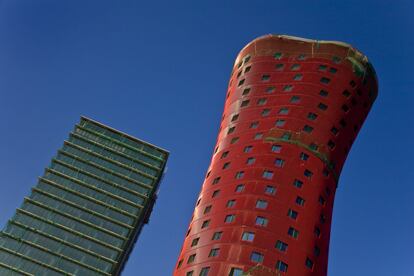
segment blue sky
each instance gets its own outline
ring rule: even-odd
[[[413,276],[414,272],[412,261],[414,257],[413,182],[414,101],[413,54],[414,45],[413,18],[414,2],[409,0],[287,1],[113,1],[0,0],[0,124],[2,131],[0,138],[0,225],[4,225],[30,191],[80,116],[84,115],[168,149],[171,153],[167,173],[149,224],[145,227],[124,272],[124,276],[143,275],[166,276],[172,273],[194,205],[210,160],[219,125],[227,83],[235,56],[244,45],[256,37],[270,33],[287,34],[317,39],[347,41],[369,56],[379,77],[379,96],[351,151],[341,176],[334,209],[328,274],[334,276],[384,275]]]

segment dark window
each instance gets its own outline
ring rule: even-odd
[[[302,80],[303,76],[302,74],[296,74],[293,78],[293,80],[297,81]]]
[[[288,235],[296,239],[297,237],[298,239],[299,231],[292,227],[289,227],[288,231]]]
[[[333,62],[337,64],[338,64],[342,61],[341,60],[338,56],[333,56],[332,59]]]
[[[193,271],[190,271],[186,273],[186,276],[193,276]]]
[[[306,125],[303,127],[303,131],[308,132],[306,133],[311,133],[313,131],[313,127],[309,126],[310,125]]]
[[[290,103],[299,103],[300,101],[300,97],[298,96],[292,96],[290,100]]]
[[[204,210],[203,214],[206,214],[210,212],[212,208],[212,205],[208,205],[210,206],[206,206]]]
[[[235,131],[235,127],[230,127],[228,130],[227,134],[230,134],[234,132]]]
[[[243,151],[246,153],[248,153],[252,151],[253,146],[246,146]]]
[[[220,249],[218,248],[214,248],[210,250],[209,257],[214,257],[219,255],[219,253]]]
[[[303,182],[297,179],[295,179],[293,183],[294,186],[298,188],[301,188],[303,186]]]
[[[210,268],[211,267],[203,267],[200,272],[199,275],[200,276],[208,276],[208,275]]]
[[[337,69],[332,67],[331,67],[329,71],[330,73],[335,74],[337,71]]]
[[[213,179],[215,180],[212,181],[212,184],[216,184],[220,182],[221,177],[217,177]]]
[[[308,119],[313,121],[314,119],[315,121],[318,115],[312,112],[309,112],[307,116]]]
[[[245,63],[246,65],[247,61],[248,63],[251,58],[251,56],[249,55],[245,57],[244,60],[244,65]]]
[[[258,99],[257,104],[258,105],[262,105],[266,104],[267,100],[266,98],[260,98],[262,99]]]
[[[271,86],[266,88],[265,92],[269,94],[269,93],[273,93],[275,91],[275,87]]]
[[[248,100],[244,100],[243,102],[242,100],[241,107],[249,106],[248,105],[250,101]]]
[[[238,268],[231,268],[231,270],[229,274],[229,276],[243,276],[243,270]]]
[[[246,162],[248,165],[251,165],[255,163],[255,158],[251,157],[249,157]]]
[[[297,197],[295,201],[297,205],[303,206],[305,202],[305,200],[304,199],[298,196]]]
[[[344,119],[342,119],[340,120],[340,124],[342,127],[346,127],[346,123]]]
[[[226,205],[227,208],[230,208],[234,206],[236,202],[236,200],[229,200]]]
[[[319,65],[318,70],[321,71],[326,71],[328,66],[326,65]]]
[[[288,216],[291,218],[296,220],[298,215],[298,212],[294,210],[290,209],[288,211]]]
[[[221,190],[215,190],[212,195],[212,198],[217,197],[219,195],[220,191]]]
[[[293,90],[293,85],[286,85],[283,87],[283,91],[285,92],[289,92]]]
[[[307,257],[305,264],[306,267],[312,270],[313,268],[313,261],[308,258]]]
[[[194,262],[196,255],[197,254],[193,254],[191,255],[190,255],[187,261],[187,264]]]
[[[287,272],[288,268],[288,265],[285,263],[279,260],[278,260],[276,264],[276,269],[282,272]]]
[[[284,107],[280,109],[278,113],[278,114],[283,115],[287,115],[289,113],[289,109],[286,107]]]
[[[264,75],[262,75],[262,81],[269,81],[270,79],[270,75],[266,74]]]
[[[244,84],[245,80],[246,79],[243,79],[239,81],[238,86],[240,86]]]
[[[248,73],[251,69],[251,66],[247,66],[249,67],[246,67],[244,73]]]
[[[314,233],[316,237],[320,237],[321,233],[320,229],[317,227],[315,227],[314,232]]]
[[[231,139],[230,144],[232,144],[236,143],[239,139],[239,137],[235,137]]]
[[[238,116],[240,115],[237,114],[233,115],[233,116],[231,120],[231,122],[235,121],[240,117]]]
[[[274,58],[278,60],[280,60],[282,57],[283,56],[282,53],[278,52],[277,51],[274,55]]]
[[[205,228],[209,226],[210,220],[205,220],[202,224],[201,229]]]
[[[254,129],[258,127],[259,123],[260,122],[255,121],[257,122],[252,122],[249,127],[249,128]]]
[[[344,90],[342,94],[346,97],[348,98],[351,94],[348,90]]]
[[[344,112],[348,112],[349,111],[349,107],[348,106],[344,104],[343,106],[342,104],[342,109]]]
[[[315,256],[319,256],[320,254],[320,248],[317,246],[315,246],[314,249],[314,254]]]
[[[296,58],[301,61],[302,61],[306,59],[306,55],[305,54],[301,54]]]
[[[263,117],[268,116],[270,114],[271,110],[269,109],[264,109],[261,114]]]
[[[283,252],[286,252],[288,247],[288,244],[283,242],[279,240],[278,240],[275,245],[275,249],[276,247],[279,251]]]
[[[318,108],[324,111],[327,110],[328,106],[326,104],[320,103],[319,102]]]
[[[309,156],[309,155],[303,152],[301,152],[300,157],[300,159],[304,161],[308,160]]]
[[[333,141],[329,140],[328,145],[329,148],[332,149],[335,147],[335,143]]]
[[[177,265],[177,269],[180,268],[183,262],[182,258],[178,263]]]
[[[228,169],[230,166],[230,162],[226,162],[223,166],[222,169]]]
[[[275,124],[276,127],[281,127],[285,125],[286,121],[282,119],[278,119]]]
[[[319,202],[321,205],[325,205],[326,201],[321,195],[319,198]]]
[[[275,161],[275,165],[276,167],[280,167],[280,168],[284,166],[284,162],[286,162],[282,159],[278,158],[277,157]]]
[[[339,131],[338,130],[336,127],[332,127],[331,129],[331,133],[334,133],[332,134],[337,135]]]
[[[196,238],[192,240],[191,247],[196,246],[198,244],[199,240],[199,238]]]
[[[259,140],[263,138],[263,133],[256,133],[254,137],[254,140]]]
[[[313,176],[313,173],[307,169],[305,169],[304,174],[305,177],[310,178]]]
[[[229,151],[226,151],[222,153],[221,158],[221,159],[227,157],[229,153]]]
[[[355,81],[353,80],[350,81],[350,86],[354,88],[356,85]]]
[[[265,170],[262,175],[263,178],[268,179],[272,179],[273,177],[273,172],[268,170]]]
[[[319,95],[323,97],[327,97],[329,93],[327,93],[329,92],[325,90],[321,90],[319,93]]]
[[[293,71],[296,71],[300,69],[300,64],[293,64],[290,69]]]
[[[284,66],[284,64],[280,63],[278,63],[278,65],[277,63],[275,67],[277,71],[279,71],[283,70]]]
[[[245,88],[242,93],[242,96],[245,96],[249,94],[250,92],[250,88]]]
[[[224,232],[219,231],[221,232],[215,232],[212,237],[212,240],[220,240],[222,236],[222,233]]]
[[[240,179],[243,178],[244,174],[244,171],[240,171],[236,173],[235,176],[236,179]]]
[[[257,252],[252,252],[251,257],[250,255],[250,259],[253,263],[254,262],[260,263],[263,262],[264,256],[261,254]]]

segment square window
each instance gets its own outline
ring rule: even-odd
[[[194,262],[196,255],[197,254],[193,254],[191,255],[190,255],[187,261],[187,264]]]
[[[267,87],[265,91],[265,92],[269,94],[274,92],[275,91],[275,87],[271,86],[269,87]]]
[[[204,210],[203,214],[206,214],[210,212],[212,208],[212,205],[208,205],[210,206],[206,206]]]
[[[220,249],[218,248],[214,248],[210,250],[209,257],[214,257],[219,255],[219,253]]]
[[[293,71],[296,71],[300,69],[300,64],[293,64],[290,69]]]
[[[230,162],[226,162],[223,166],[222,169],[228,169],[230,166]]]
[[[301,152],[300,157],[300,159],[304,161],[308,160],[309,156],[309,155],[303,152]]]
[[[307,169],[305,169],[304,174],[304,176],[310,179],[313,175],[313,173]]]
[[[193,271],[190,271],[186,273],[186,276],[193,276]]]
[[[286,107],[284,107],[280,109],[278,113],[278,114],[283,115],[287,115],[289,113],[289,109]]]
[[[265,170],[262,175],[263,178],[268,179],[272,179],[273,177],[273,173],[274,175],[273,171]]]
[[[273,186],[267,185],[269,186],[266,186],[265,190],[265,194],[272,195],[274,195],[276,192],[276,188]]]
[[[291,136],[291,133],[289,132],[285,132],[281,137],[282,140],[290,140]]]
[[[299,232],[298,230],[292,227],[289,227],[288,231],[288,235],[296,239],[298,238]]]
[[[280,145],[275,144],[273,145],[272,146],[271,151],[276,153],[280,153],[282,148],[282,146]]]
[[[252,151],[253,147],[254,146],[246,146],[243,151],[244,153],[248,153]]]
[[[284,166],[284,162],[286,162],[282,159],[278,158],[276,158],[275,162],[275,166],[281,168]]]
[[[316,143],[311,143],[309,146],[310,149],[314,151],[317,151],[318,149],[318,145],[314,144]]]
[[[297,219],[298,213],[297,211],[290,209],[289,208],[288,213],[287,215],[291,218],[295,220]]]
[[[305,264],[306,267],[312,270],[313,268],[313,261],[308,258],[307,257]]]
[[[231,208],[231,207],[235,206],[236,200],[229,200],[226,205],[227,208]]]
[[[297,197],[295,201],[296,204],[300,206],[303,206],[305,202],[306,201],[302,198],[298,196]]]
[[[236,143],[239,139],[239,137],[235,137],[231,139],[230,144],[232,144]]]
[[[246,67],[244,73],[248,73],[251,69],[251,66],[247,66],[249,67]]]
[[[250,101],[249,100],[245,100],[241,102],[241,107],[245,107],[248,106]]]
[[[227,135],[228,135],[234,132],[235,131],[235,127],[230,127],[228,130]]]
[[[209,226],[210,220],[206,220],[204,221],[203,222],[201,228],[201,229],[205,228]]]
[[[329,93],[327,92],[329,91],[324,90],[320,90],[319,95],[323,97],[327,97]]]
[[[283,127],[285,125],[286,121],[282,119],[277,119],[279,120],[276,120],[275,126],[278,127]]]
[[[302,80],[303,76],[302,74],[296,74],[293,78],[293,80],[297,81]]]
[[[319,71],[326,71],[328,66],[326,65],[319,65],[318,70]]]
[[[270,79],[270,75],[266,74],[264,75],[262,75],[262,81],[269,81]]]
[[[221,158],[222,159],[228,156],[229,152],[230,151],[226,151],[222,153]]]
[[[220,194],[220,190],[215,190],[212,195],[212,198],[214,198],[218,196]]]
[[[293,85],[286,85],[283,87],[283,91],[285,92],[289,92],[293,90]]]
[[[259,216],[257,217],[256,218],[255,224],[257,224],[255,225],[266,227],[268,223],[268,219],[260,216]]]
[[[243,79],[239,81],[238,86],[240,86],[244,84],[245,80],[246,79]]]
[[[328,106],[326,104],[320,103],[319,103],[318,107],[319,109],[324,111],[327,110]]]
[[[241,76],[242,72],[243,71],[239,71],[238,75],[237,73],[237,78],[239,78]]]
[[[239,268],[231,268],[229,275],[230,276],[243,276],[243,270]]]
[[[192,240],[191,247],[196,246],[198,244],[199,240],[199,238],[196,238]]]
[[[250,88],[245,88],[242,93],[242,96],[245,96],[249,94],[250,92]]]
[[[306,133],[311,133],[313,131],[313,127],[309,126],[310,125],[306,125],[303,127],[303,131],[308,132]]]
[[[254,137],[254,140],[259,140],[263,138],[263,133],[256,133]]]
[[[300,97],[298,96],[292,96],[290,100],[290,103],[299,103],[300,101]]]
[[[262,105],[266,104],[267,100],[266,98],[260,98],[262,99],[258,99],[257,104],[258,105]]]
[[[236,179],[240,179],[244,177],[244,171],[240,171],[236,173],[235,177]]]
[[[256,208],[261,209],[266,209],[268,205],[268,202],[264,200],[257,200],[256,204]]]
[[[283,70],[284,66],[284,64],[280,63],[278,63],[278,65],[277,63],[275,67],[277,71],[279,71]]]
[[[254,129],[258,127],[259,123],[260,122],[255,121],[257,122],[252,122],[249,127],[250,129]]]
[[[235,191],[236,193],[240,193],[243,192],[245,187],[244,184],[239,184],[238,186],[237,184]]]
[[[255,236],[255,233],[251,232],[244,232],[242,235],[242,240],[245,241],[253,241]]]
[[[251,57],[252,56],[248,55],[244,58],[244,64],[245,64],[250,61]]]
[[[249,157],[246,162],[248,165],[251,165],[255,163],[255,158],[251,157]]]
[[[266,109],[262,110],[261,116],[264,117],[268,116],[270,114],[271,110],[272,109]]]
[[[316,120],[318,116],[318,115],[312,112],[309,112],[307,116],[308,119],[312,121]]]
[[[225,218],[224,222],[226,223],[230,223],[234,221],[235,219],[235,215],[231,214],[233,215],[227,215]]]
[[[276,60],[280,60],[282,57],[283,56],[282,53],[278,52],[277,51],[274,55],[274,57]]]
[[[208,275],[210,268],[211,267],[203,267],[200,272],[199,275],[200,276],[208,276]]]
[[[276,269],[282,272],[287,272],[288,270],[288,265],[285,263],[279,260],[278,260],[276,264]]]
[[[214,179],[212,183],[214,186],[214,184],[218,184],[221,178],[222,177],[218,177],[214,178]]]
[[[295,179],[293,183],[294,186],[298,188],[301,188],[303,186],[303,182],[297,179]]]
[[[231,122],[233,122],[237,120],[238,120],[239,116],[239,114],[235,114],[235,116],[234,114],[231,120]]]
[[[215,232],[212,237],[212,240],[220,240],[222,236],[222,233],[224,232],[219,231],[221,232]]]
[[[250,255],[250,260],[253,262],[259,263],[263,262],[264,256],[261,254],[257,252],[252,252],[251,257]]]
[[[332,67],[331,67],[329,71],[330,73],[335,74],[337,71],[337,69]]]
[[[347,90],[345,90],[342,92],[343,96],[345,96],[347,98],[352,94]]]
[[[276,242],[275,249],[276,247],[279,251],[283,252],[286,252],[288,247],[288,244],[283,242],[279,240]]]

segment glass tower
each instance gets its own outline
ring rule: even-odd
[[[143,225],[147,222],[156,198],[156,194],[168,156],[168,152],[160,148],[113,129],[83,116],[61,148],[21,206],[0,234],[0,275],[119,275],[134,245]]]

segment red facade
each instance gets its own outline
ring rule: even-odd
[[[340,42],[318,41],[286,36],[268,35],[252,41],[238,54],[231,76],[217,142],[207,174],[174,271],[175,276],[218,275],[242,275],[242,271],[251,275],[326,275],[333,204],[339,176],[348,153],[377,95],[377,82],[374,70],[365,56],[349,45]]]

